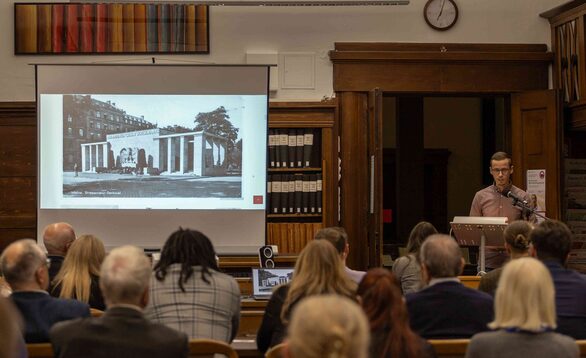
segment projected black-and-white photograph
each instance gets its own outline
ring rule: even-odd
[[[259,269],[258,272],[257,282],[258,288],[259,293],[269,293],[273,291],[276,286],[288,283],[292,278],[293,270],[276,269]]]
[[[63,96],[63,198],[103,197],[110,198],[236,198],[242,197],[242,148],[243,140],[240,134],[243,104],[240,96],[222,95],[211,96],[191,95],[114,95],[75,94]]]

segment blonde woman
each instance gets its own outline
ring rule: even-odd
[[[508,358],[529,356],[533,358],[549,357],[564,358],[574,358],[579,357],[578,347],[572,338],[553,332],[556,327],[555,294],[552,278],[547,268],[539,261],[529,257],[513,260],[505,266],[496,292],[495,303],[495,320],[488,325],[497,331],[480,333],[473,336],[466,352],[466,357],[483,358]]]
[[[300,302],[293,311],[289,330],[286,350],[290,358],[367,358],[369,334],[368,322],[364,313],[356,303],[347,298],[337,295],[321,295],[307,298]]]
[[[105,257],[105,249],[101,240],[92,235],[82,235],[76,240],[71,245],[60,270],[52,284],[50,291],[51,295],[55,297],[75,299],[82,302],[87,303],[93,308],[100,310],[105,310],[105,304],[99,286],[99,275],[101,264]]]
[[[326,240],[314,240],[303,249],[297,260],[291,282],[287,285],[278,287],[271,297],[267,305],[263,319],[257,335],[257,348],[264,353],[269,348],[282,342],[285,336],[286,327],[292,310],[303,298],[316,295],[329,294],[336,294],[350,298],[355,298],[356,285],[345,272],[343,264],[334,246]]]

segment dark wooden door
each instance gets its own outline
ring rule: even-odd
[[[526,189],[526,171],[530,169],[545,169],[546,199],[546,216],[553,219],[561,219],[560,204],[561,151],[563,131],[561,116],[561,103],[558,90],[541,90],[511,94],[511,122],[512,152],[514,163],[513,181],[516,186]]]

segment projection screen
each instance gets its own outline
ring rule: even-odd
[[[49,223],[65,221],[73,225],[77,234],[95,234],[110,248],[128,243],[146,248],[160,248],[170,233],[181,227],[199,230],[210,238],[218,252],[224,254],[252,254],[265,243],[266,153],[269,67],[264,66],[92,65],[50,65],[36,65],[39,140],[38,151],[38,236],[40,241],[43,228]]]

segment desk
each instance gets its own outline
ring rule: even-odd
[[[257,350],[256,342],[254,338],[236,337],[230,345],[237,351],[239,357],[258,358],[263,358],[265,354],[263,354]]]
[[[245,298],[241,300],[241,314],[239,330],[238,329],[237,337],[249,338],[254,340],[256,338],[256,334],[261,324],[267,303],[267,301]]]

